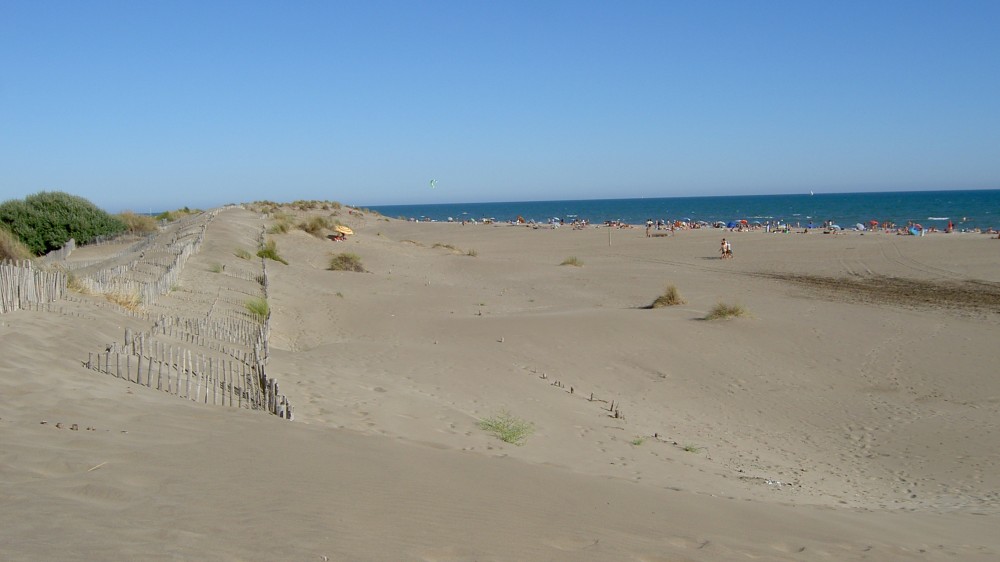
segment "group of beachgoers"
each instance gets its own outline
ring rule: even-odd
[[[939,232],[949,233],[958,231],[991,234],[999,234],[994,228],[982,229],[958,229],[952,221],[948,221],[947,226],[941,229],[935,226],[925,226],[912,221],[902,226],[890,221],[871,220],[866,224],[858,223],[852,227],[845,229],[830,219],[817,224],[813,221],[803,224],[800,220],[794,223],[776,220],[760,222],[743,219],[728,222],[718,221],[711,223],[704,221],[649,219],[645,221],[645,237],[652,237],[655,231],[669,231],[672,235],[675,231],[708,228],[724,229],[733,232],[743,232],[764,231],[770,233],[807,233],[817,229],[828,234],[834,234],[845,231],[868,232],[877,232],[901,235],[920,235]],[[541,222],[519,216],[504,222],[510,225],[537,228],[555,228],[569,226],[576,230],[584,229],[592,225],[588,219],[573,218],[569,221],[559,218],[554,218]],[[607,220],[602,222],[602,227],[620,229],[631,229],[637,226],[622,220]],[[493,224],[497,222],[494,218],[484,218],[479,221],[472,219],[460,220],[461,224]]]

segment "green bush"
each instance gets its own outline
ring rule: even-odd
[[[0,205],[0,224],[4,225],[27,246],[33,254],[39,255],[61,248],[72,238],[82,245],[91,242],[99,237],[120,234],[126,230],[127,226],[124,222],[100,209],[84,198],[60,192],[41,192],[27,197],[23,200],[10,200]]]
[[[332,256],[328,268],[329,270],[342,271],[365,272],[365,270],[358,255],[348,252],[343,253]]]

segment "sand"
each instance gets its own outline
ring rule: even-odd
[[[268,262],[272,330],[268,370],[294,405],[294,422],[244,409],[199,404],[85,368],[88,355],[123,339],[123,329],[149,330],[147,318],[127,315],[100,297],[75,294],[51,311],[16,311],[0,318],[0,559],[23,560],[994,560],[1000,557],[1000,434],[1000,378],[995,376],[1000,300],[999,240],[964,232],[913,237],[876,233],[806,234],[697,230],[646,238],[644,229],[560,228],[408,222],[343,210],[335,217],[357,233],[341,243],[296,230],[270,236],[289,265]],[[201,319],[239,306],[253,291],[234,274],[260,267],[235,255],[236,249],[254,250],[266,218],[244,208],[225,208],[207,226],[203,245],[187,262],[173,291],[142,311]],[[478,427],[478,421],[505,412],[531,423],[535,430],[519,445],[505,443]],[[357,253],[366,273],[326,270],[331,254]],[[746,317],[703,320],[718,302],[741,305]],[[672,308],[648,308],[670,283],[687,302]],[[122,248],[79,249],[69,261],[97,259]],[[732,241],[736,258],[722,261],[716,253],[723,235]],[[583,265],[559,265],[572,256]]]

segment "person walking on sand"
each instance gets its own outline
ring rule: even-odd
[[[729,242],[724,238],[722,240],[720,249],[721,259],[726,259],[730,257],[731,253],[731,247]]]

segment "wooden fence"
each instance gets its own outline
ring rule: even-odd
[[[33,304],[52,302],[64,298],[67,291],[67,277],[63,272],[36,269],[29,260],[21,262],[0,262],[0,313],[8,313],[16,310],[27,309]]]
[[[189,349],[153,339],[144,333],[134,334],[131,330],[125,329],[125,345],[111,344],[101,352],[89,354],[86,366],[90,369],[199,403],[267,411],[284,419],[293,420],[292,408],[287,399],[280,391],[277,381],[266,376],[261,365],[245,354],[242,359],[221,359],[194,353]]]

